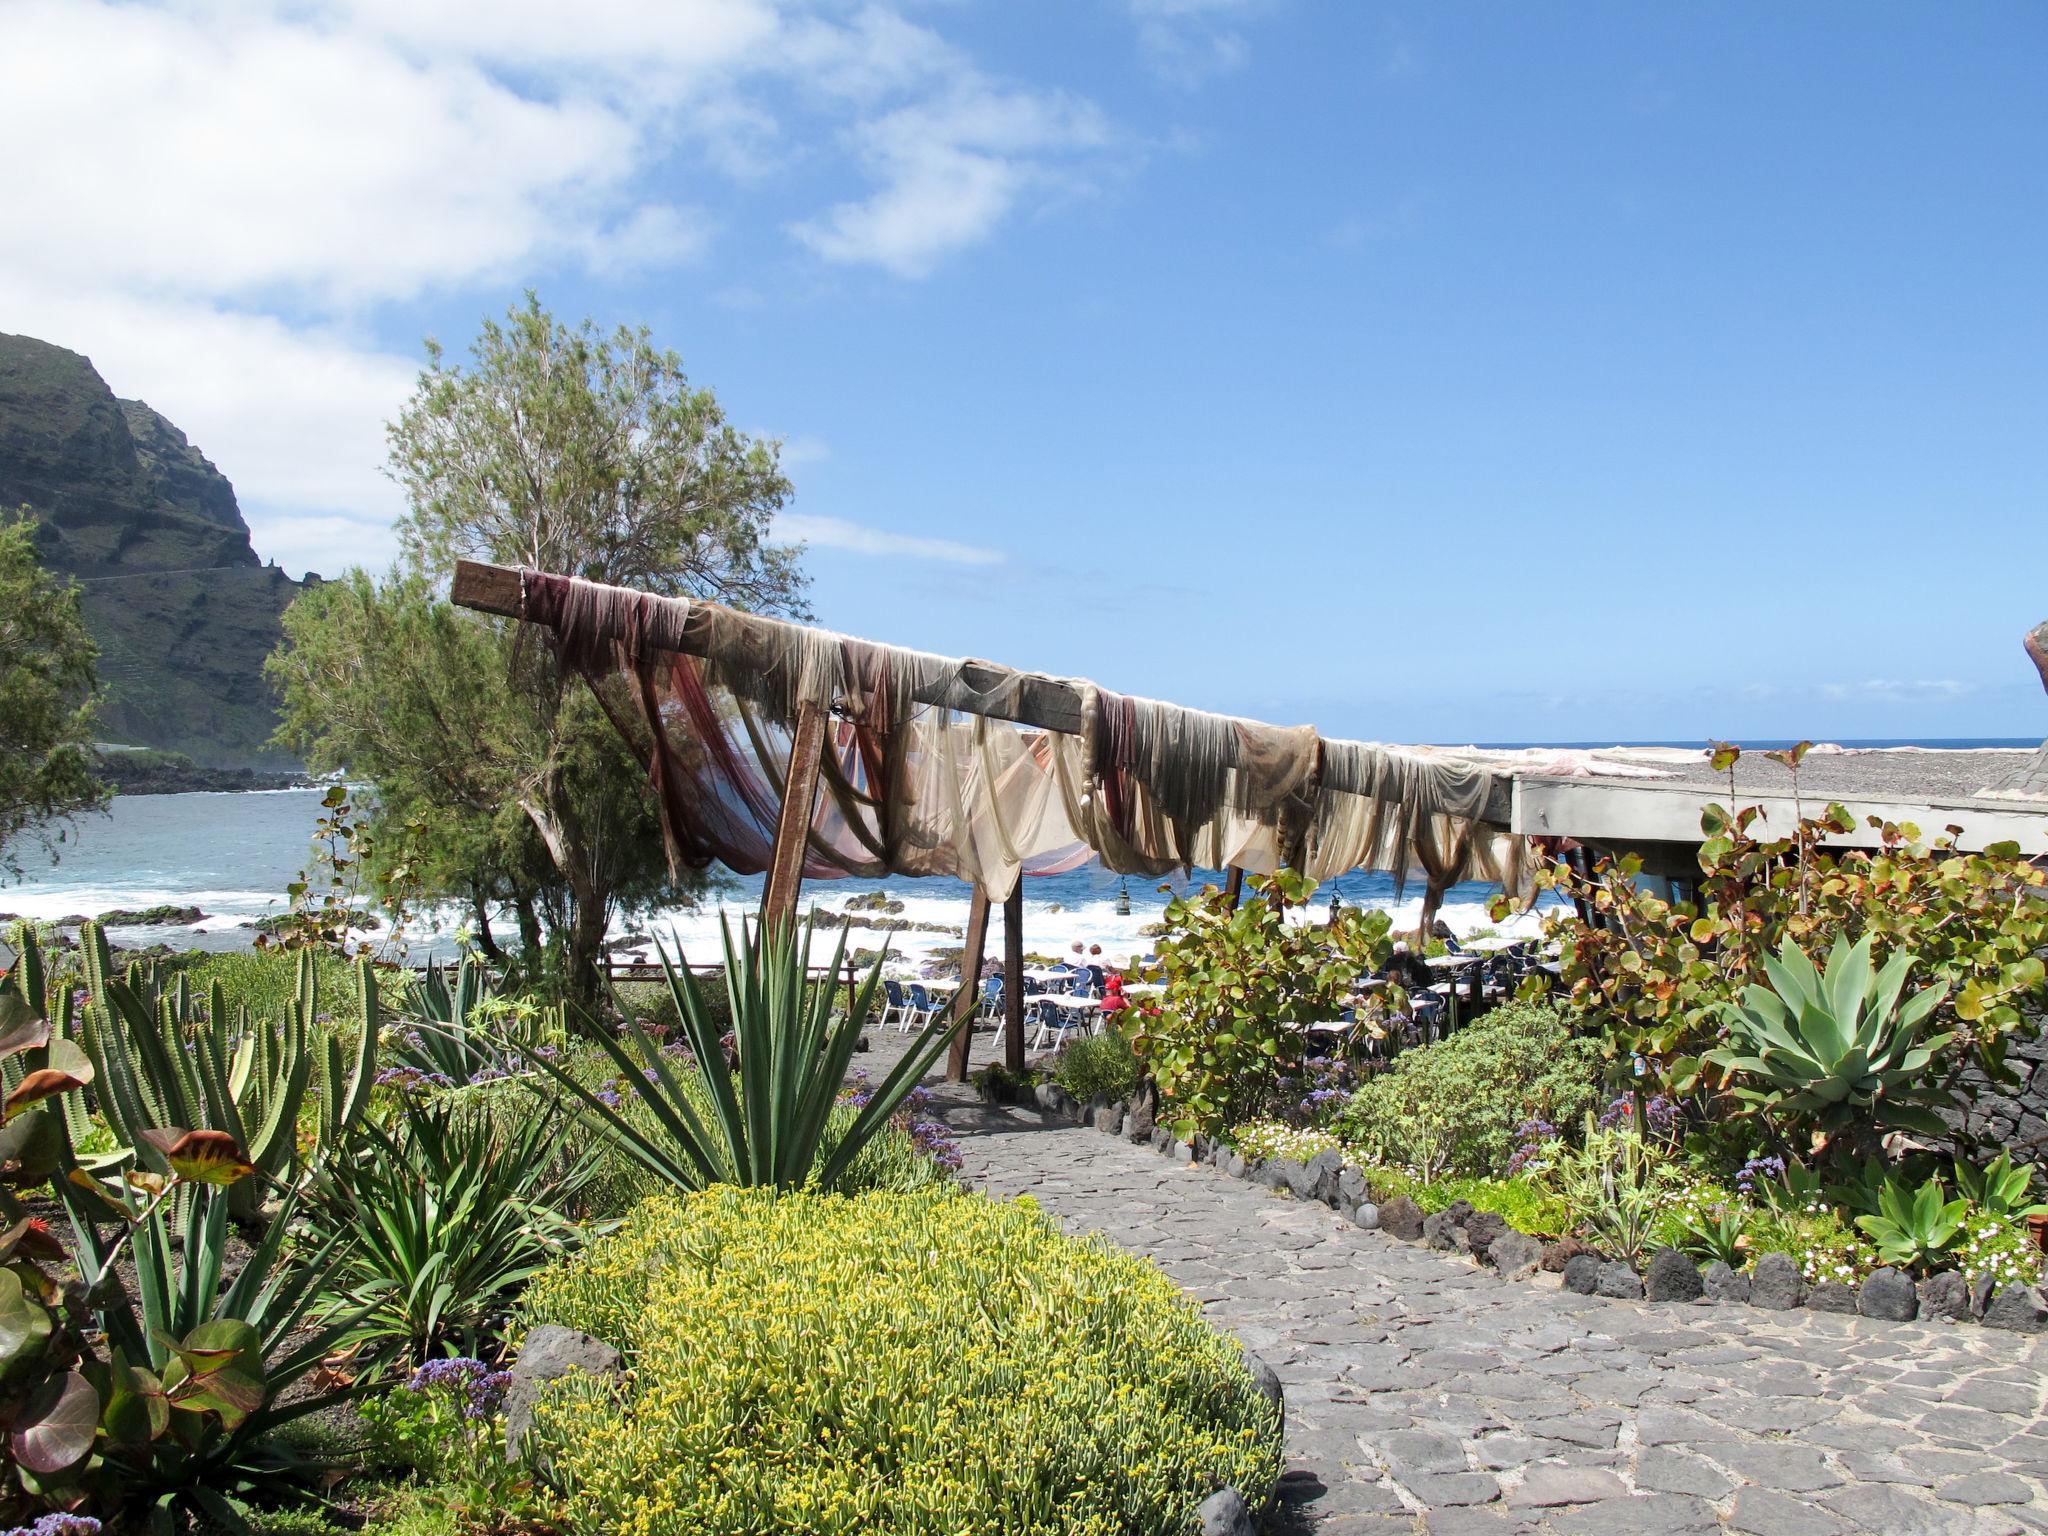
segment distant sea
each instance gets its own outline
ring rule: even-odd
[[[250,946],[253,920],[286,909],[285,888],[309,862],[320,789],[114,797],[107,814],[81,819],[61,846],[58,864],[29,866],[22,881],[0,884],[0,910],[41,920],[163,905],[197,906],[208,915],[198,927],[115,930],[116,941],[226,950]],[[1163,880],[1127,877],[1093,866],[1069,873],[1026,880],[1027,941],[1040,950],[1098,943],[1111,956],[1142,953],[1150,947],[1141,930],[1158,919],[1170,894],[1224,879],[1216,870]],[[804,904],[835,910],[852,897],[882,891],[904,902],[904,918],[958,927],[963,921],[970,890],[962,881],[933,879],[810,881],[804,886]],[[715,952],[719,909],[752,910],[759,898],[760,878],[726,875],[700,908],[654,914],[633,924],[630,931],[656,935],[692,956]],[[1354,873],[1324,884],[1312,906],[1320,910],[1333,890],[1345,905],[1392,910],[1398,924],[1415,922],[1422,892],[1417,881],[1400,897],[1390,876]],[[1458,932],[1492,924],[1485,908],[1498,889],[1478,884],[1454,887],[1441,914]],[[1852,741],[1841,745],[1960,748],[2035,747],[2035,740],[1976,739],[1956,741]],[[955,942],[942,934],[890,934],[891,948],[908,957]],[[451,952],[453,912],[438,933],[419,933],[413,955]],[[1486,744],[1494,747],[1538,745],[1608,746],[1614,743]],[[1694,748],[1698,741],[1635,744]],[[1118,912],[1120,893],[1129,895],[1129,915]],[[876,936],[856,932],[853,942],[874,944]]]

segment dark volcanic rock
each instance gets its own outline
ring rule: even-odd
[[[1579,1253],[1571,1257],[1562,1269],[1564,1289],[1580,1295],[1594,1295],[1598,1290],[1600,1275],[1605,1261],[1594,1253]]]
[[[1476,1211],[1465,1224],[1470,1247],[1475,1252],[1484,1252],[1508,1227],[1506,1220],[1495,1212]]]
[[[1423,1217],[1419,1208],[1411,1198],[1404,1195],[1378,1205],[1380,1229],[1397,1238],[1408,1241],[1420,1240],[1423,1232]]]
[[[1332,1149],[1326,1149],[1314,1155],[1306,1169],[1313,1177],[1313,1183],[1306,1194],[1296,1191],[1302,1198],[1319,1200],[1324,1203],[1335,1203],[1346,1168],[1342,1154]]]
[[[1853,1288],[1840,1282],[1824,1281],[1809,1288],[1805,1302],[1807,1309],[1811,1310],[1854,1315],[1858,1310],[1857,1291]]]
[[[1858,1292],[1858,1311],[1865,1317],[1893,1321],[1912,1321],[1918,1316],[1919,1304],[1914,1284],[1910,1278],[1896,1269],[1887,1267],[1878,1269],[1865,1278]]]
[[[1723,1261],[1715,1260],[1707,1266],[1703,1276],[1704,1295],[1715,1301],[1729,1303],[1748,1303],[1751,1298],[1751,1285],[1749,1276],[1735,1271]]]
[[[1455,1252],[1469,1252],[1471,1247],[1467,1228],[1453,1220],[1449,1210],[1425,1217],[1423,1225],[1423,1239],[1430,1248]]]
[[[1562,1273],[1571,1259],[1580,1255],[1591,1255],[1599,1257],[1596,1249],[1577,1238],[1568,1236],[1545,1245],[1541,1266],[1545,1272]]]
[[[619,1377],[624,1367],[619,1351],[589,1335],[547,1323],[533,1330],[527,1337],[512,1369],[504,1400],[506,1453],[509,1460],[517,1457],[544,1384],[576,1372],[605,1377]]]
[[[1596,1288],[1597,1294],[1614,1299],[1641,1299],[1644,1293],[1642,1280],[1632,1268],[1618,1261],[1601,1265],[1598,1271]]]
[[[1960,1272],[1951,1270],[1938,1273],[1921,1282],[1916,1291],[1921,1313],[1926,1316],[1943,1318],[1953,1321],[1967,1321],[1971,1315],[1969,1287]]]
[[[1751,1279],[1750,1304],[1769,1310],[1786,1310],[1798,1307],[1805,1298],[1805,1285],[1795,1263],[1786,1254],[1773,1252],[1762,1255],[1755,1264]]]
[[[1517,1278],[1536,1272],[1543,1253],[1543,1245],[1535,1238],[1510,1227],[1494,1238],[1484,1251],[1484,1261],[1497,1269],[1505,1278]]]
[[[1210,1495],[1198,1507],[1196,1513],[1199,1536],[1256,1536],[1257,1526],[1242,1494],[1234,1487],[1226,1487]]]
[[[2029,1333],[2040,1333],[2048,1322],[2048,1300],[2039,1288],[2014,1282],[2000,1289],[1984,1310],[1981,1323],[1986,1327]]]
[[[1644,1291],[1648,1300],[1655,1302],[1690,1302],[1698,1299],[1704,1294],[1704,1284],[1699,1270],[1690,1257],[1675,1248],[1666,1247],[1654,1253],[1647,1264],[1644,1276]]]

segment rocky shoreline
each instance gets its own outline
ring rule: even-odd
[[[96,775],[120,795],[144,795],[201,792],[245,792],[318,787],[321,782],[301,769],[274,770],[243,767],[228,768],[203,766],[180,753],[145,750],[102,752],[96,766]]]

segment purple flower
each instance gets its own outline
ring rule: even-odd
[[[32,1526],[14,1527],[0,1536],[100,1536],[102,1526],[99,1520],[92,1517],[60,1512],[51,1512],[40,1516]]]
[[[1644,1104],[1644,1126],[1637,1129],[1663,1133],[1670,1131],[1677,1121],[1677,1108],[1659,1093]],[[1634,1101],[1632,1096],[1624,1094],[1613,1099],[1599,1118],[1599,1127],[1609,1130],[1634,1115]]]
[[[1786,1171],[1786,1165],[1782,1158],[1768,1155],[1761,1157],[1751,1157],[1744,1163],[1735,1176],[1735,1182],[1739,1191],[1746,1195],[1754,1193],[1755,1184],[1760,1178],[1767,1181],[1782,1178]]]
[[[1517,1148],[1507,1167],[1507,1176],[1512,1177],[1520,1172],[1534,1160],[1544,1146],[1558,1139],[1559,1133],[1556,1126],[1538,1115],[1522,1122],[1516,1129]]]
[[[510,1372],[492,1370],[484,1362],[468,1357],[452,1357],[427,1361],[416,1370],[405,1384],[407,1390],[418,1392],[442,1392],[459,1399],[465,1419],[474,1421],[489,1420],[500,1410],[510,1379]]]
[[[615,1087],[607,1086],[598,1090],[594,1096],[598,1102],[609,1108],[616,1109],[620,1107],[623,1101],[621,1095]]]

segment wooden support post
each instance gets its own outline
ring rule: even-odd
[[[827,712],[808,699],[799,706],[772,855],[763,893],[761,924],[764,935],[793,921],[817,794]]]
[[[973,1033],[972,1019],[978,1005],[991,902],[977,884],[971,900],[961,961],[959,986],[954,996],[954,1020],[959,1029],[949,1048],[947,1074],[948,1081],[964,1082],[968,1074]]]
[[[1005,1020],[1005,1068],[1013,1073],[1022,1073],[1025,1063],[1024,1020],[1023,1000],[1025,983],[1023,975],[1024,956],[1022,878],[1021,874],[1004,904],[1004,972],[1003,985]]]
[[[1245,872],[1241,867],[1230,865],[1226,873],[1225,895],[1229,908],[1235,910],[1241,903]]]

